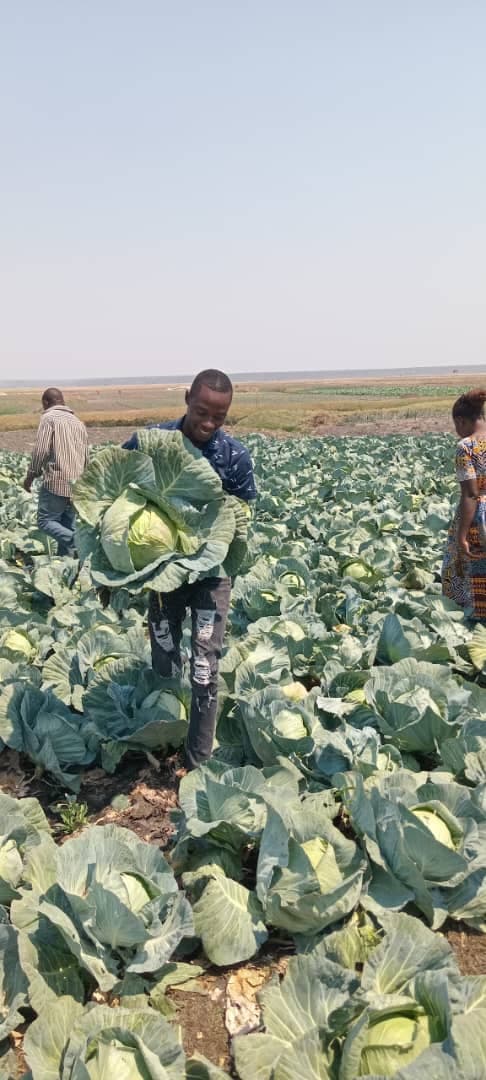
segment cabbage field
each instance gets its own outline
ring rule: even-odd
[[[54,556],[36,525],[36,500],[21,488],[27,459],[12,453],[0,453],[0,779],[17,760],[29,778],[22,798],[0,794],[0,1079],[125,1080],[354,1080],[360,1076],[413,1080],[483,1080],[486,1075],[486,974],[462,975],[446,935],[455,925],[480,943],[486,927],[486,628],[466,626],[462,612],[441,596],[440,565],[446,531],[457,496],[453,465],[454,443],[448,436],[275,440],[250,436],[259,492],[246,555],[234,585],[225,653],[221,662],[217,744],[212,761],[181,778],[171,840],[163,851],[120,823],[82,823],[74,835],[60,838],[50,808],[59,800],[72,809],[81,806],[90,776],[119,777],[125,768],[159,767],[183,743],[190,701],[190,683],[163,679],[150,669],[144,569],[111,591],[92,580],[88,566]],[[263,955],[285,957],[232,1027],[231,1063],[184,1050],[171,995],[174,986],[196,988],[202,973],[240,972]],[[183,632],[186,655],[190,646],[190,626]]]

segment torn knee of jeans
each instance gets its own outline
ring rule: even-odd
[[[174,648],[174,644],[168,620],[166,619],[161,619],[160,622],[151,622],[153,636],[158,646],[166,652],[171,652]]]
[[[196,640],[203,643],[209,641],[212,636],[216,615],[216,611],[211,609],[201,609],[196,611]]]
[[[210,661],[205,657],[196,658],[196,657],[193,664],[193,681],[198,685],[207,687],[210,683],[212,675]]]

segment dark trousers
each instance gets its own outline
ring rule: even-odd
[[[192,689],[191,713],[186,746],[186,756],[190,768],[194,768],[211,757],[216,721],[218,667],[222,649],[231,591],[231,579],[208,578],[198,582],[184,586],[164,596],[152,591],[149,596],[148,614],[153,669],[165,677],[178,676],[182,669],[180,648],[183,622],[188,608],[191,612],[192,624],[190,673]]]
[[[75,552],[74,545],[75,511],[71,499],[52,493],[42,486],[39,492],[37,518],[38,527],[57,542],[57,554],[74,556]]]

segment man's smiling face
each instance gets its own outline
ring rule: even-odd
[[[183,428],[184,435],[197,445],[203,444],[209,441],[214,434],[224,423],[232,401],[232,393],[214,390],[202,383],[194,393],[186,392],[186,399],[187,410]]]

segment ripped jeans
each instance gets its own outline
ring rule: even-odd
[[[163,595],[153,592],[149,594],[148,617],[153,669],[164,677],[178,676],[182,668],[180,648],[183,623],[188,607],[191,611],[192,623],[191,650],[191,666],[190,670],[192,693],[190,720],[186,746],[186,755],[189,767],[194,768],[211,757],[216,722],[218,669],[222,648],[231,592],[231,580],[227,578],[207,578]]]

